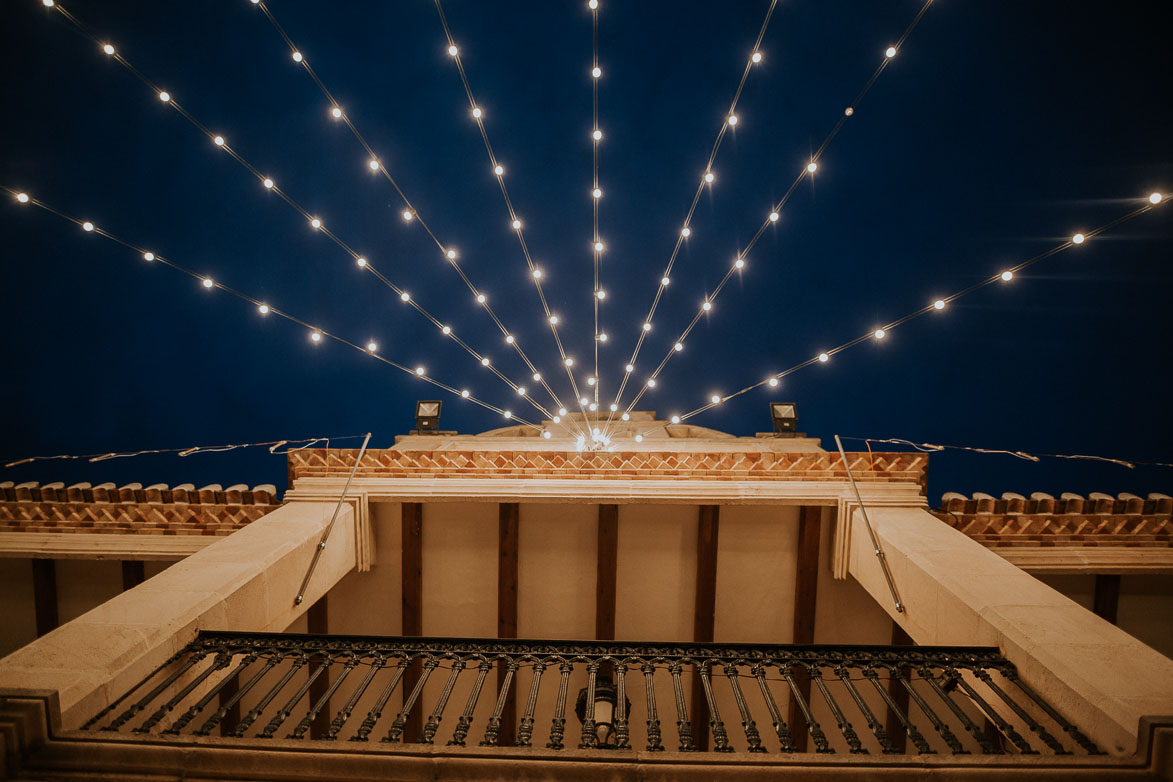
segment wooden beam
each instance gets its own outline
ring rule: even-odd
[[[892,709],[888,707],[885,728],[894,746],[901,752],[907,752],[907,736],[905,728]],[[888,684],[888,691],[893,700],[907,718],[909,715],[909,695],[906,687],[894,678],[890,678]],[[898,623],[892,622],[891,642],[892,646],[908,646],[913,645],[913,640]],[[903,676],[907,677],[911,676],[911,669],[906,667],[902,671]]]
[[[143,560],[122,560],[121,564],[122,574],[123,591],[126,591],[137,586],[145,581],[145,565]]]
[[[32,559],[36,633],[38,638],[57,628],[59,624],[57,586],[55,571],[55,562],[51,559]]]
[[[402,636],[422,636],[422,505],[418,503],[401,503],[402,547],[401,580],[402,592]],[[422,706],[418,703],[406,722],[403,737],[405,743],[415,742],[422,733]],[[411,692],[422,674],[422,664],[416,660],[407,669],[400,689],[404,696]]]
[[[1117,624],[1117,618],[1121,578],[1120,574],[1096,574],[1095,579],[1093,606],[1093,612],[1097,615],[1113,624]]]
[[[717,555],[719,528],[719,506],[711,505],[699,505],[696,583],[693,641],[710,643],[714,640]],[[709,743],[709,722],[710,716],[700,676],[694,673],[692,690],[691,719],[695,746],[698,751],[707,751]]]
[[[598,527],[595,635],[596,640],[615,640],[618,529],[618,504],[600,504],[598,514]]]
[[[800,512],[797,554],[792,643],[807,645],[814,643],[821,523],[821,509],[816,506],[801,506]],[[805,722],[795,699],[790,698],[788,721],[797,747],[800,752],[806,751],[808,736]],[[795,668],[794,678],[803,699],[810,704],[810,678],[804,671]]]
[[[516,638],[518,627],[518,559],[519,503],[500,503],[499,509],[498,594],[498,638]],[[498,739],[501,745],[513,745],[515,741],[516,701],[516,687],[512,687],[505,702]],[[506,669],[504,661],[499,661],[497,669],[498,677],[498,694],[504,684]]]
[[[324,594],[321,598],[311,605],[307,612],[307,630],[309,634],[325,635],[329,634],[328,615],[328,594]],[[315,739],[319,738],[328,732],[330,721],[328,701],[327,706],[323,708],[311,723],[310,732],[310,738]],[[314,680],[309,689],[307,710],[324,695],[329,685],[329,670]],[[311,670],[320,665],[324,658],[316,655],[311,657]]]

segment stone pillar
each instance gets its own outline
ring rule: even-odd
[[[61,728],[72,729],[115,699],[194,638],[199,629],[280,632],[356,566],[355,514],[351,505],[344,505],[300,607],[293,603],[321,535],[335,508],[332,502],[295,502],[281,507],[74,620],[0,660],[0,694],[9,695],[57,693]]]
[[[1173,662],[921,509],[869,507],[868,512],[907,611],[897,615],[890,592],[857,509],[845,523],[850,538],[847,569],[918,644],[997,646],[1024,680],[1108,753],[1127,756],[1136,751],[1140,717],[1173,714]]]

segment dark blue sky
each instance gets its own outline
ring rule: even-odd
[[[748,385],[1134,209],[1150,191],[1173,191],[1168,4],[938,0],[758,246],[640,407],[668,416]],[[413,427],[413,401],[437,395],[426,386],[339,344],[311,345],[306,333],[37,210],[9,203],[0,208],[4,277],[0,292],[2,456],[96,452],[372,432],[377,448]],[[1173,221],[1168,205],[933,314],[784,379],[782,389],[750,392],[693,421],[741,435],[768,429],[767,400],[797,401],[801,428],[833,448],[833,433],[1168,462]],[[535,420],[510,391],[409,308],[39,0],[14,0],[0,6],[1,181],[347,338],[378,341],[384,354]],[[367,158],[256,7],[245,0],[176,3],[65,1],[66,6],[201,120],[516,380],[529,374],[418,226],[403,224],[395,191],[363,169]],[[602,383],[615,388],[768,3],[603,2],[600,23],[604,282]],[[325,4],[276,0],[272,10],[443,241],[460,248],[462,265],[537,364],[570,396],[432,2]],[[572,352],[582,364],[591,350],[590,17],[585,2],[449,2],[444,6],[535,257]],[[919,8],[920,2],[780,2],[739,105],[740,123],[719,152],[716,185],[701,201],[640,368],[653,368]],[[1170,491],[1170,470],[947,453],[932,458],[930,492]],[[284,459],[261,452],[35,465],[1,471],[3,480],[275,483],[284,488]],[[500,416],[445,396],[443,427],[472,433],[502,425]]]

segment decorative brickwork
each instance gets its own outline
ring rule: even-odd
[[[450,450],[409,451],[387,450],[368,450],[356,476],[375,478],[521,478],[584,479],[612,478],[625,480],[687,478],[714,480],[825,481],[848,480],[839,454],[800,452],[598,452]],[[923,486],[928,457],[919,453],[856,453],[847,455],[856,481],[914,483]],[[352,449],[303,449],[287,454],[291,484],[299,478],[346,476],[352,467],[359,451]]]

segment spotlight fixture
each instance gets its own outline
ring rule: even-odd
[[[797,412],[795,403],[770,403],[770,412],[775,433],[790,436],[797,435]]]
[[[437,430],[442,404],[441,400],[422,400],[417,402],[415,416],[417,433],[433,432]]]

